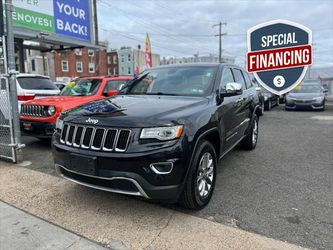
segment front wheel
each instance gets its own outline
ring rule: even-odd
[[[241,143],[241,145],[244,149],[249,150],[254,150],[257,144],[259,130],[258,127],[258,117],[254,114],[253,120],[248,134],[245,138]]]
[[[217,159],[215,150],[213,146],[209,141],[204,140],[200,141],[196,150],[193,162],[185,184],[183,192],[180,198],[179,203],[183,206],[190,209],[200,209],[207,205],[211,198],[215,186]]]
[[[267,111],[271,110],[272,106],[272,102],[270,98],[267,102],[267,104],[265,104],[265,108],[263,108]]]

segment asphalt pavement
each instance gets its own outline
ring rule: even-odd
[[[333,116],[333,104],[329,103],[325,112],[293,111],[284,111],[283,106],[273,108],[272,110],[264,113],[259,122],[260,135],[257,147],[254,151],[234,150],[225,157],[220,163],[216,185],[213,197],[209,205],[200,211],[196,212],[184,210],[176,206],[171,206],[160,205],[162,210],[166,207],[222,224],[242,229],[276,239],[315,249],[333,249]],[[24,137],[23,142],[28,146],[24,149],[25,161],[21,166],[54,175],[53,163],[51,150],[48,144],[29,137]]]

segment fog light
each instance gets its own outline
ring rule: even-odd
[[[170,174],[172,172],[173,168],[173,162],[161,162],[157,163],[154,163],[150,164],[150,166],[151,170],[157,174],[163,175],[164,174]]]

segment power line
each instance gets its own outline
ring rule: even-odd
[[[218,24],[213,25],[213,27],[219,26],[219,34],[215,36],[218,36],[219,38],[219,61],[221,64],[222,60],[222,36],[224,36],[228,34],[226,33],[222,33],[222,25],[226,25],[228,23],[224,22],[224,23],[221,22]]]
[[[133,20],[133,17],[136,18],[138,23],[140,23],[150,29],[150,30],[157,31],[157,33],[165,33],[169,35],[170,35],[169,38],[175,41],[183,43],[187,43],[196,45],[198,47],[188,46],[195,50],[198,50],[198,48],[207,53],[211,53],[211,50],[207,48],[199,47],[198,42],[192,39],[190,40],[181,40],[173,35],[180,35],[176,33],[170,33],[169,30],[151,23],[146,23],[148,22],[141,17],[140,17],[132,13],[130,15],[125,11],[116,6],[112,5],[108,2],[106,2],[103,0],[99,0],[99,4],[100,3],[113,9],[116,9],[124,14],[129,20]]]

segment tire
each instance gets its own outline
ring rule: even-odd
[[[194,157],[192,164],[190,168],[184,188],[179,200],[179,204],[184,207],[189,209],[198,210],[202,208],[208,204],[210,200],[214,190],[216,178],[217,157],[215,150],[213,146],[210,142],[205,140],[201,140],[198,144]],[[211,159],[206,162],[205,159]],[[205,166],[211,166],[206,168]]]
[[[272,102],[269,98],[267,105],[265,105],[264,109],[267,111],[271,110],[272,106]]]
[[[249,133],[244,139],[241,143],[241,147],[246,150],[252,150],[256,147],[258,139],[258,131],[259,133],[258,124],[258,117],[254,114],[253,120],[250,128]]]
[[[260,106],[258,114],[259,116],[263,116],[264,112],[264,103],[260,103]]]

